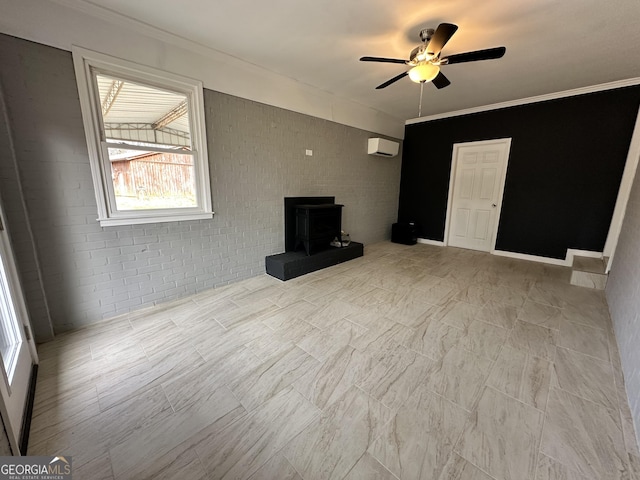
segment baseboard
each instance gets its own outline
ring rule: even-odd
[[[29,387],[23,419],[20,438],[20,455],[27,455],[29,438],[30,429],[33,411],[37,378],[38,368],[38,364],[33,364]]]
[[[585,250],[571,249],[567,249],[566,261],[568,266],[571,266],[573,263],[573,258],[576,256],[591,258],[596,258],[603,259],[603,252],[589,251]]]
[[[566,260],[559,259],[526,254],[505,251],[495,250],[490,253],[496,255],[511,258],[524,260],[548,264],[563,266],[567,266]]]
[[[444,242],[440,241],[438,241],[422,238],[418,238],[417,241],[418,243],[430,245],[439,246],[444,246]]]

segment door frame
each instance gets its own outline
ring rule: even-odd
[[[22,287],[19,276],[2,203],[0,198],[0,220],[3,232],[0,233],[0,241],[1,247],[6,257],[5,271],[16,315],[20,323],[19,334],[26,346],[26,350],[31,360],[24,410],[17,431],[11,423],[9,410],[4,395],[11,394],[11,387],[7,375],[2,367],[0,367],[0,414],[3,420],[5,429],[12,451],[14,455],[23,455],[27,452],[21,452],[21,445],[23,434],[21,430],[25,425],[25,415],[31,415],[28,411],[29,399],[31,393],[33,377],[33,366],[38,364],[39,360]]]
[[[491,241],[489,253],[494,253],[501,213],[503,197],[510,152],[512,137],[494,139],[488,140],[464,142],[453,144],[452,160],[450,172],[450,177],[448,195],[444,235],[444,245],[448,247],[449,243],[450,227],[454,185],[458,161],[459,150],[463,147],[475,146],[479,147],[493,145],[502,145],[506,147],[504,167],[499,180],[498,190],[499,191],[496,210],[496,219],[494,227],[491,233]]]

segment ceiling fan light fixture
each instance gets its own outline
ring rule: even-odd
[[[410,78],[413,82],[418,83],[427,82],[433,80],[438,74],[440,70],[439,66],[431,63],[425,62],[426,63],[421,63],[411,69],[408,73]]]

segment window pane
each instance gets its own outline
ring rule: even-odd
[[[197,206],[194,159],[191,154],[135,150],[127,150],[123,148],[108,148],[117,210],[130,210],[158,209],[177,208],[192,208]]]
[[[7,275],[5,269],[4,260],[0,255],[0,350],[7,375],[10,379],[12,372],[15,358],[21,343],[21,339],[17,330],[21,327],[12,306],[12,302]],[[5,252],[0,252],[1,256]]]
[[[133,82],[102,74],[96,74],[100,105],[100,112],[102,117],[104,129],[104,141],[132,141],[191,148],[190,128],[187,97],[183,94],[168,91],[150,86],[142,85]]]

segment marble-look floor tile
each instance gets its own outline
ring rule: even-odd
[[[172,320],[178,327],[182,333],[191,339],[194,339],[203,336],[208,336],[213,334],[218,335],[226,330],[215,318],[217,314],[218,308],[226,312],[240,308],[231,301],[225,300],[220,303],[213,304],[211,307],[199,307],[188,315],[178,320]]]
[[[288,311],[295,308],[290,306],[282,309],[277,306],[265,298],[266,299],[257,300],[251,303],[247,303],[238,308],[215,316],[216,320],[226,329],[230,329],[235,328],[245,323],[255,321],[261,317],[265,317],[270,314],[284,310]]]
[[[399,346],[389,352],[375,364],[369,373],[358,386],[375,398],[394,411],[402,405],[413,392],[419,383],[426,377],[434,362],[428,358],[412,351],[403,346]]]
[[[495,478],[503,480],[535,480],[537,454],[543,423],[543,413],[487,386],[478,403],[477,410],[471,414],[461,437],[455,449],[458,454]]]
[[[155,362],[138,366],[118,375],[103,379],[96,384],[100,407],[103,411],[121,402],[132,398],[155,386],[167,381],[171,378],[175,378],[204,363],[204,359],[193,349],[191,350],[167,355]]]
[[[529,300],[539,303],[560,308],[566,306],[566,302],[564,301],[561,293],[556,288],[552,288],[548,286],[537,283],[531,289],[529,293]]]
[[[408,285],[412,283],[412,278],[401,273],[391,272],[384,272],[384,271],[369,280],[372,285],[386,290],[395,292],[400,291],[404,291]]]
[[[609,362],[608,340],[608,336],[605,330],[569,322],[564,322],[561,324],[558,345],[564,347],[592,356],[593,356],[605,361]]]
[[[545,455],[540,452],[538,460],[537,475],[536,480],[588,480],[590,479],[576,471],[572,470],[568,467]]]
[[[527,292],[519,289],[516,289],[505,286],[498,286],[491,289],[490,300],[505,305],[517,308],[521,308],[524,304],[527,297]]]
[[[492,297],[492,293],[491,289],[478,285],[473,284],[468,287],[458,292],[455,296],[455,300],[460,301],[474,305],[477,307],[481,307],[485,305]]]
[[[245,283],[245,287],[249,290],[245,292],[240,292],[228,298],[240,306],[255,304],[254,303],[259,300],[266,299],[279,295],[283,291],[284,287],[281,283],[272,283],[274,279],[270,276],[268,280],[262,280],[264,276],[259,277],[254,277],[248,281],[250,282],[258,279],[264,283],[261,285],[257,285],[254,289],[249,283]]]
[[[429,390],[422,384],[401,407],[391,421],[383,427],[382,434],[374,442],[370,449],[370,454],[400,479],[421,479],[428,480],[438,478],[448,459],[465,423],[468,414],[465,410]]]
[[[110,457],[107,453],[85,464],[78,468],[73,468],[73,476],[85,480],[113,480],[114,478],[112,470]]]
[[[518,311],[516,307],[496,302],[497,301],[490,300],[481,308],[477,314],[477,319],[489,324],[508,329],[512,328],[518,315]]]
[[[465,336],[460,343],[464,348],[478,355],[481,355],[492,360],[496,359],[509,333],[507,329],[496,326],[480,321],[476,320],[469,326]]]
[[[73,456],[74,466],[78,467],[95,460],[106,453],[110,447],[131,437],[138,430],[153,422],[166,420],[173,414],[171,407],[161,388],[157,385],[140,397],[129,399],[91,418],[63,429],[45,438],[40,438],[37,434],[30,438],[29,455],[48,455],[52,452],[71,451],[77,453]]]
[[[402,299],[403,295],[393,291],[386,290],[376,287],[372,287],[370,290],[363,294],[349,300],[354,305],[365,308],[374,308],[380,306],[387,306],[389,307],[397,305]]]
[[[417,291],[411,291],[410,294],[407,294],[400,303],[389,308],[385,315],[396,322],[409,327],[415,327],[421,324],[439,311],[441,307],[425,303],[422,299],[421,293]]]
[[[195,449],[210,477],[221,480],[225,479],[248,478],[318,417],[320,411],[292,388],[287,388],[260,406],[255,410],[236,421],[220,432],[213,431],[195,445]]]
[[[245,415],[245,411],[227,387],[222,387],[214,392],[206,402],[194,404],[169,416],[153,422],[135,431],[125,439],[111,448],[110,453],[115,476],[118,477],[134,469],[139,469],[141,465],[151,465],[155,459],[159,459],[202,430],[212,425],[219,431],[237,419]]]
[[[619,414],[602,406],[558,389],[552,388],[547,407],[545,425],[541,445],[541,452],[567,467],[592,480],[618,480],[626,478],[628,474],[628,461],[621,430]]]
[[[272,457],[253,474],[248,480],[263,480],[267,479],[288,480],[303,480],[298,473],[288,461],[281,453],[277,453]]]
[[[577,306],[568,306],[562,309],[562,313],[563,319],[571,322],[588,326],[605,330],[609,330],[611,327],[611,321],[608,310],[606,307],[587,305],[581,305]]]
[[[456,345],[447,353],[441,361],[433,364],[425,378],[428,388],[470,411],[474,406],[492,366],[492,361],[485,357],[481,357]]]
[[[376,460],[367,453],[364,453],[353,468],[349,472],[345,478],[345,480],[397,480],[397,477],[395,476]]]
[[[435,318],[454,327],[461,329],[466,329],[476,317],[480,309],[479,306],[468,303],[452,300],[442,307],[441,311],[434,315]]]
[[[291,344],[247,373],[238,377],[229,384],[229,388],[247,410],[251,411],[290,385],[296,380],[319,363],[319,362],[297,346]]]
[[[161,385],[174,411],[179,411],[194,404],[207,402],[217,389],[247,374],[262,364],[261,360],[245,347],[241,347],[228,355],[201,365],[179,376],[162,383]]]
[[[95,384],[90,383],[73,389],[64,396],[43,396],[36,388],[36,394],[31,422],[30,437],[32,441],[36,441],[47,438],[74,425],[99,415],[100,411]]]
[[[383,427],[391,418],[391,411],[383,405],[356,387],[352,387],[339,399],[315,422],[310,425],[286,446],[283,452],[285,456],[303,478],[330,479],[340,479],[344,478],[370,446],[372,441],[381,433]]]
[[[508,338],[506,344],[512,347],[526,351],[533,355],[552,361],[555,356],[557,332],[548,328],[532,324],[518,320],[515,325]]]
[[[421,325],[415,328],[410,336],[404,339],[403,345],[434,360],[439,361],[454,345],[458,344],[465,335],[464,331],[438,320],[432,319],[426,321]]]
[[[58,432],[54,435],[43,439],[37,438],[30,438],[27,455],[38,456],[50,455],[54,452],[64,451],[67,452],[73,452],[73,465],[76,469],[93,462],[108,454],[108,440],[102,437],[100,433],[99,428],[92,419],[90,419]]]
[[[552,385],[583,398],[600,404],[608,408],[618,409],[618,402],[611,364],[583,354],[559,347],[556,354],[552,378]]]
[[[362,382],[369,374],[376,363],[370,356],[362,353],[350,346],[346,346],[336,352],[321,364],[314,368],[294,382],[294,388],[319,408],[324,410],[342,396],[354,385]]]
[[[348,345],[356,339],[367,332],[367,329],[355,323],[345,320],[340,320],[322,331],[317,330],[307,335],[302,339],[294,343],[315,358],[321,361],[325,360],[337,351]]]
[[[486,383],[497,390],[540,410],[545,411],[551,378],[551,363],[543,358],[532,356],[525,351],[516,349],[508,346],[504,346]]]
[[[522,308],[519,312],[518,319],[530,323],[540,326],[556,330],[559,330],[562,316],[562,310],[556,307],[535,302],[527,299]]]
[[[336,300],[327,303],[321,306],[316,307],[305,319],[308,323],[321,329],[325,329],[340,320],[363,312],[361,308],[342,300]]]
[[[207,307],[214,303],[218,303],[222,300],[231,298],[237,295],[248,292],[251,279],[250,281],[231,284],[218,287],[204,291],[192,297],[192,299],[198,306]]]
[[[117,480],[208,480],[209,478],[195,451],[191,449],[186,449],[181,444],[158,458],[154,458],[152,463],[146,464],[146,462],[118,475]]]
[[[246,347],[250,349],[260,359],[265,360],[274,355],[288,344],[297,344],[304,341],[308,337],[320,334],[321,330],[300,319],[295,319],[285,328],[280,328],[268,334],[259,337],[246,344]]]
[[[415,281],[411,283],[411,287],[415,290],[420,292],[428,290],[435,286],[441,279],[441,277],[433,275],[434,274],[424,273],[420,278]],[[431,271],[431,269],[428,270]]]
[[[527,431],[527,421],[510,426],[515,411],[537,411],[546,416],[547,453],[537,452],[536,469],[540,480],[604,479],[638,480],[638,451],[617,346],[603,293],[568,285],[570,269],[504,258],[469,250],[422,245],[406,246],[385,242],[365,247],[364,257],[285,282],[263,275],[128,314],[75,332],[59,334],[53,342],[38,346],[40,361],[28,454],[64,452],[73,456],[75,470],[83,478],[123,479],[288,478],[343,477],[349,479],[407,479],[431,470],[434,480],[501,480],[501,474],[486,471],[485,464],[505,469],[527,449],[503,438],[507,429],[517,436]],[[420,443],[425,435],[444,435],[457,422],[445,420],[440,432],[419,427],[435,419],[440,410],[434,406],[425,413],[408,413],[421,396],[435,398],[455,411],[489,422],[502,419],[494,433],[477,434],[487,446],[481,458],[470,461],[451,451],[451,439],[442,444]],[[285,458],[283,448],[295,446],[295,437],[314,422],[316,433],[307,443],[306,477]],[[375,429],[369,424],[364,399],[396,418]],[[475,409],[486,388],[507,399],[487,414]],[[546,404],[554,395],[572,398],[566,414],[559,406]],[[371,445],[385,442],[385,462],[373,457]],[[344,411],[323,423],[319,416]],[[505,343],[500,328],[511,331]],[[404,457],[410,448],[419,453]]]
[[[378,359],[383,358],[388,352],[393,351],[400,345],[404,343],[409,337],[413,335],[413,330],[403,325],[396,323],[387,318],[383,318],[375,323],[370,324],[362,335],[352,339],[350,343],[353,347]]]
[[[271,329],[275,330],[286,329],[304,320],[313,312],[318,308],[305,300],[293,303],[285,307],[270,311],[260,316],[260,320]]]
[[[614,378],[616,385],[617,396],[621,419],[624,440],[627,451],[631,456],[640,457],[640,452],[636,436],[636,432],[634,424],[634,420],[629,405],[629,401],[626,390],[623,382],[620,386],[617,379]]]
[[[629,463],[631,476],[631,480],[640,480],[640,456],[633,454],[629,454]]]
[[[274,331],[261,322],[248,323],[249,322],[222,333],[223,334],[215,333],[208,335],[200,335],[193,340],[194,346],[199,354],[207,361],[209,361],[220,358],[242,346],[266,335],[270,334]]]
[[[494,480],[494,479],[456,453],[453,453],[450,457],[445,467],[438,480]]]
[[[441,279],[433,285],[428,288],[419,291],[420,297],[425,302],[433,305],[437,305],[441,306],[445,304],[455,297],[458,291],[452,283]]]
[[[193,349],[191,338],[173,322],[169,322],[145,329],[144,331],[136,331],[134,338],[138,340],[144,352],[150,360],[157,359],[168,353],[174,353],[179,350],[186,350]]]

